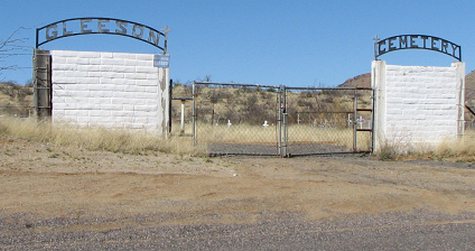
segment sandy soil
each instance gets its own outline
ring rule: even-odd
[[[284,212],[300,214],[307,219],[331,219],[351,215],[427,210],[449,214],[475,213],[475,165],[471,163],[454,163],[423,161],[401,162],[384,162],[355,157],[314,157],[283,159],[275,158],[230,157],[224,158],[197,158],[160,153],[141,156],[91,151],[46,145],[19,140],[0,139],[0,215],[5,216],[24,213],[45,217],[92,217],[113,216],[124,220],[115,224],[135,224],[126,220],[128,215],[171,214],[177,216],[162,219],[158,224],[223,223],[251,223],[260,221],[263,214]],[[111,229],[118,226],[110,225],[91,225],[87,227]]]

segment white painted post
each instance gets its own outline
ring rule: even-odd
[[[185,117],[185,100],[181,100],[181,110],[180,127],[180,134],[184,134],[185,130],[185,121],[184,123]]]
[[[382,143],[385,139],[385,82],[386,62],[377,60],[372,62],[372,70],[371,83],[374,90],[375,97],[374,97],[374,107],[373,114],[374,118],[373,137],[373,151],[379,151]]]

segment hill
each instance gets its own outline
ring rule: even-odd
[[[473,111],[475,111],[475,70],[474,70],[465,76],[465,104],[469,106],[472,110]],[[466,120],[474,120],[475,118],[474,114],[469,114],[466,118]],[[472,119],[467,119],[470,118]]]
[[[0,82],[0,114],[9,114],[24,117],[28,116],[32,109],[33,90],[31,86],[26,86],[20,85],[10,82]],[[246,110],[245,104],[248,104],[248,109],[250,104],[260,102],[265,94],[261,93],[244,92],[239,94],[232,104],[232,107]],[[465,103],[475,111],[475,69],[465,76]],[[349,79],[337,86],[342,88],[367,87],[371,86],[371,73],[364,73]],[[177,85],[174,89],[175,96],[191,96],[191,87],[184,85]],[[308,103],[304,94],[294,97],[299,100],[298,104],[292,101],[290,105],[295,106],[295,110],[299,110],[298,106],[304,106],[309,110],[316,108],[302,103]],[[470,121],[475,119],[475,117],[467,110],[465,119]],[[223,98],[229,96],[233,96],[232,90],[226,91],[222,90]],[[177,103],[173,108],[175,115],[178,115],[179,104]],[[256,120],[260,120],[262,115],[255,111],[252,112],[256,115]],[[228,113],[233,114],[237,111],[234,109],[229,109]],[[271,102],[267,111],[273,111]],[[221,110],[218,106],[217,112]],[[192,112],[187,110],[187,113]],[[269,96],[267,99],[271,99]],[[224,114],[224,109],[222,113]]]
[[[0,82],[0,115],[4,114],[8,114],[14,116],[24,117],[28,117],[32,110],[33,98],[33,88],[30,86],[24,86],[16,84],[12,82]]]
[[[371,73],[365,73],[354,77],[347,80],[343,83],[339,85],[338,86],[338,87],[343,88],[357,88],[355,87],[364,88],[370,88],[371,86]]]

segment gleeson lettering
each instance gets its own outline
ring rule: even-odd
[[[124,20],[105,18],[78,18],[74,19],[68,19],[52,23],[41,28],[37,29],[37,48],[41,45],[51,41],[62,37],[66,37],[78,35],[93,34],[106,34],[119,35],[131,37],[141,40],[161,49],[166,51],[166,34],[145,25]]]

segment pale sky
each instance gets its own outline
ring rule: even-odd
[[[320,1],[302,0],[296,1],[260,0],[218,0],[92,1],[38,1],[0,0],[0,7],[3,13],[0,17],[0,41],[20,27],[25,27],[16,36],[28,39],[24,45],[29,46],[24,55],[10,57],[0,65],[13,64],[20,66],[17,70],[4,72],[0,78],[23,83],[31,78],[31,57],[35,42],[35,29],[49,23],[68,18],[93,16],[116,18],[139,22],[161,30],[168,26],[171,30],[169,36],[169,44],[171,77],[176,81],[186,82],[210,76],[213,81],[270,84],[283,84],[293,86],[335,86],[356,75],[369,72],[373,56],[373,38],[377,35],[381,38],[407,33],[426,34],[441,37],[461,45],[467,73],[474,69],[475,51],[475,35],[473,21],[475,10],[475,1],[415,1]],[[44,45],[42,49],[57,50],[108,51],[150,53],[161,53],[155,48],[138,40],[117,36],[92,35],[59,39]],[[411,51],[390,52],[380,58],[390,64],[447,66],[455,60],[448,56],[430,51]]]

